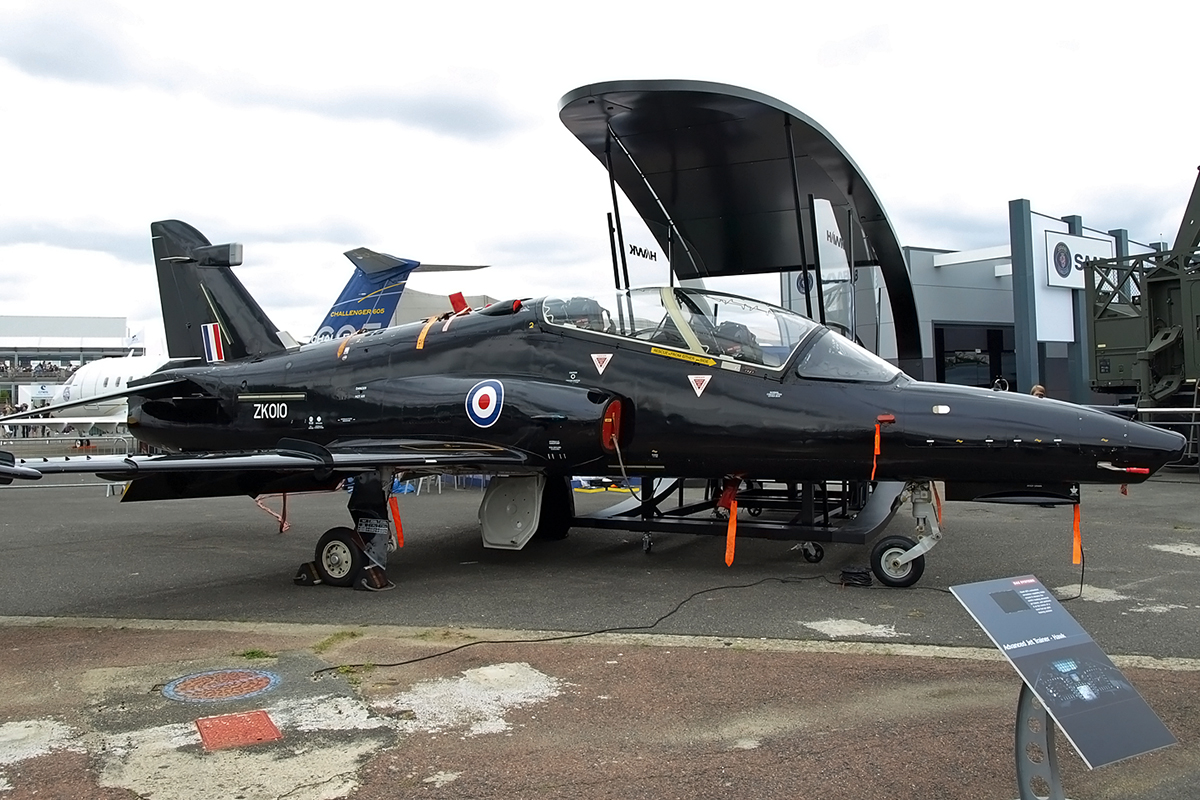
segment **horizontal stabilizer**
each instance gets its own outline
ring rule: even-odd
[[[410,272],[418,270],[425,272],[451,272],[480,270],[490,265],[448,265],[426,264],[408,259],[399,258],[389,254],[376,252],[365,247],[359,247],[343,253],[357,268],[370,275],[401,267],[407,267]]]
[[[128,386],[124,390],[87,396],[79,399],[52,404],[5,416],[0,416],[0,423],[15,420],[35,418],[64,409],[97,404],[111,400],[124,398],[137,394],[141,394],[149,390],[181,382],[182,377],[162,380],[154,380],[135,385]]]

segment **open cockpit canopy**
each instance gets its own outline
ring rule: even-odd
[[[801,359],[800,374],[804,377],[849,380],[890,381],[900,372],[895,367],[861,347],[808,318],[777,306],[733,295],[682,287],[655,287],[616,292],[610,297],[547,297],[542,304],[543,319],[549,325],[639,341],[657,347],[690,353],[701,358],[718,359],[732,366],[753,365],[771,370],[782,370],[797,350],[806,345],[807,351]]]
[[[827,200],[851,267],[878,267],[886,284],[895,328],[898,358],[918,370],[922,351],[915,299],[902,249],[880,201],[860,169],[833,137],[811,118],[775,98],[735,86],[686,80],[641,80],[591,84],[568,93],[559,101],[560,120],[607,169],[653,234],[677,277],[685,279],[818,269],[817,205]]]

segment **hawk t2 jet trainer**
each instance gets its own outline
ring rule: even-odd
[[[819,560],[819,541],[868,541],[891,518],[906,487],[927,533],[918,540],[892,535],[877,543],[871,558],[876,575],[892,586],[912,585],[922,573],[925,553],[939,540],[929,482],[946,481],[948,498],[1070,503],[1076,482],[1136,483],[1181,454],[1182,436],[1063,402],[1006,393],[920,382],[825,326],[782,308],[727,294],[677,287],[620,291],[603,298],[515,299],[428,320],[300,346],[287,343],[229,268],[241,261],[240,245],[214,245],[186,223],[165,220],[151,225],[170,363],[129,388],[129,429],[142,443],[168,451],[168,455],[24,460],[0,452],[0,480],[36,479],[47,473],[90,472],[128,483],[123,502],[332,489],[345,477],[356,478],[349,505],[355,526],[329,530],[320,538],[313,567],[320,581],[386,589],[387,493],[393,474],[487,473],[493,475],[479,512],[485,546],[520,549],[533,536],[562,537],[570,526],[609,527],[654,531],[732,532],[739,502],[750,515],[736,531],[742,535],[805,541],[810,560]],[[571,475],[618,475],[642,480],[628,507],[590,518],[574,516]],[[668,502],[683,478],[708,484],[703,500]],[[728,520],[714,520],[713,512],[729,509]]]

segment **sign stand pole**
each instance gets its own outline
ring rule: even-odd
[[[1021,800],[1066,800],[1061,785],[1055,748],[1055,725],[1028,685],[1022,680],[1017,709],[1015,737],[1015,751],[1016,771]],[[1037,790],[1048,790],[1048,794],[1042,794],[1033,787],[1036,780],[1040,785]]]

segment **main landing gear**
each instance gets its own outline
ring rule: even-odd
[[[348,505],[355,527],[335,527],[325,532],[318,541],[313,561],[302,564],[294,580],[301,585],[325,584],[381,592],[395,587],[386,574],[387,557],[394,543],[388,523],[388,492],[384,490],[385,478],[390,489],[390,477],[379,472],[365,472],[356,477]]]

